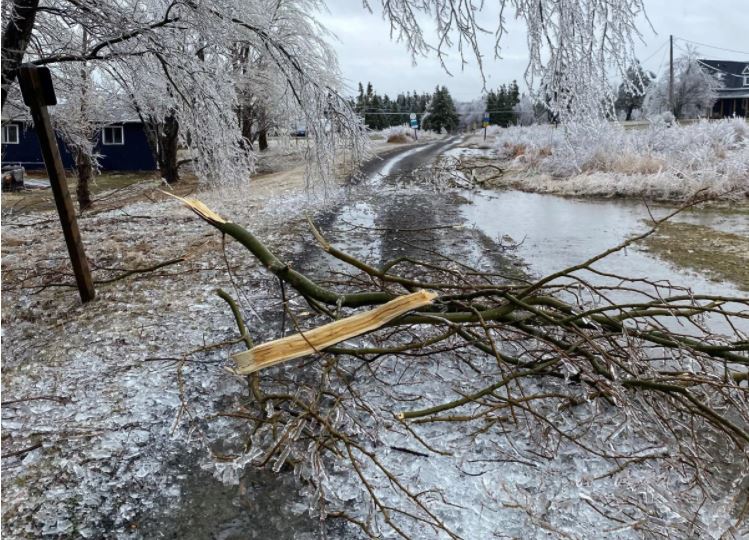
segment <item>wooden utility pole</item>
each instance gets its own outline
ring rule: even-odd
[[[674,99],[673,95],[674,89],[674,76],[673,53],[673,35],[670,35],[670,45],[669,82],[669,107],[671,112],[674,113]]]
[[[24,64],[19,69],[19,80],[24,102],[30,109],[50,182],[81,299],[85,303],[95,298],[95,290],[76,219],[73,203],[68,189],[65,172],[47,108],[57,103],[48,68],[41,68],[32,64]]]

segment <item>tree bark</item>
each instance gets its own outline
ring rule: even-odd
[[[253,135],[252,131],[253,119],[253,111],[251,106],[247,104],[240,105],[239,117],[240,115],[241,134],[244,142],[250,150],[253,148]]]
[[[85,151],[79,150],[75,154],[76,168],[78,182],[76,192],[80,213],[92,207],[92,203],[90,191],[90,182],[93,177],[93,165],[91,157]]]
[[[179,166],[177,156],[178,146],[179,124],[176,117],[173,113],[166,116],[162,125],[158,132],[158,162],[161,175],[169,184],[177,183],[180,179],[178,170]]]
[[[10,88],[17,78],[18,68],[21,64],[30,40],[35,20],[39,0],[14,0],[11,15],[3,30],[2,41],[2,88],[1,103],[4,108]]]
[[[261,151],[265,151],[268,147],[267,130],[263,129],[259,132],[259,136],[258,143],[260,152]]]

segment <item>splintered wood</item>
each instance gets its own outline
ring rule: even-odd
[[[237,366],[236,372],[240,374],[249,374],[285,361],[294,359],[321,351],[330,346],[377,329],[409,311],[431,304],[436,297],[436,293],[422,290],[414,293],[398,297],[372,310],[354,315],[304,332],[262,344],[243,352],[231,355]]]

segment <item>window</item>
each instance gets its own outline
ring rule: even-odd
[[[743,78],[743,86],[749,86],[749,65],[748,65],[746,66],[745,66],[742,72]]]
[[[107,126],[102,129],[102,145],[124,145],[124,131],[122,126]]]
[[[7,124],[2,126],[2,144],[19,144],[19,130],[17,124]]]
[[[749,86],[749,75],[745,75],[743,78],[743,86]]]

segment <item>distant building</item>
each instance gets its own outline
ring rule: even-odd
[[[100,155],[99,163],[101,171],[152,171],[158,168],[143,125],[140,121],[123,121],[104,125],[100,127],[94,151]],[[36,170],[45,168],[37,135],[29,120],[19,115],[9,118],[2,118],[1,152],[3,165],[19,165],[28,170]],[[64,166],[68,169],[75,167],[72,154],[58,134],[57,140]]]
[[[747,117],[749,112],[749,63],[744,62],[717,60],[699,60],[702,65],[716,74],[723,84],[722,88],[718,90],[719,97],[713,108],[712,117],[729,117],[734,116]]]

